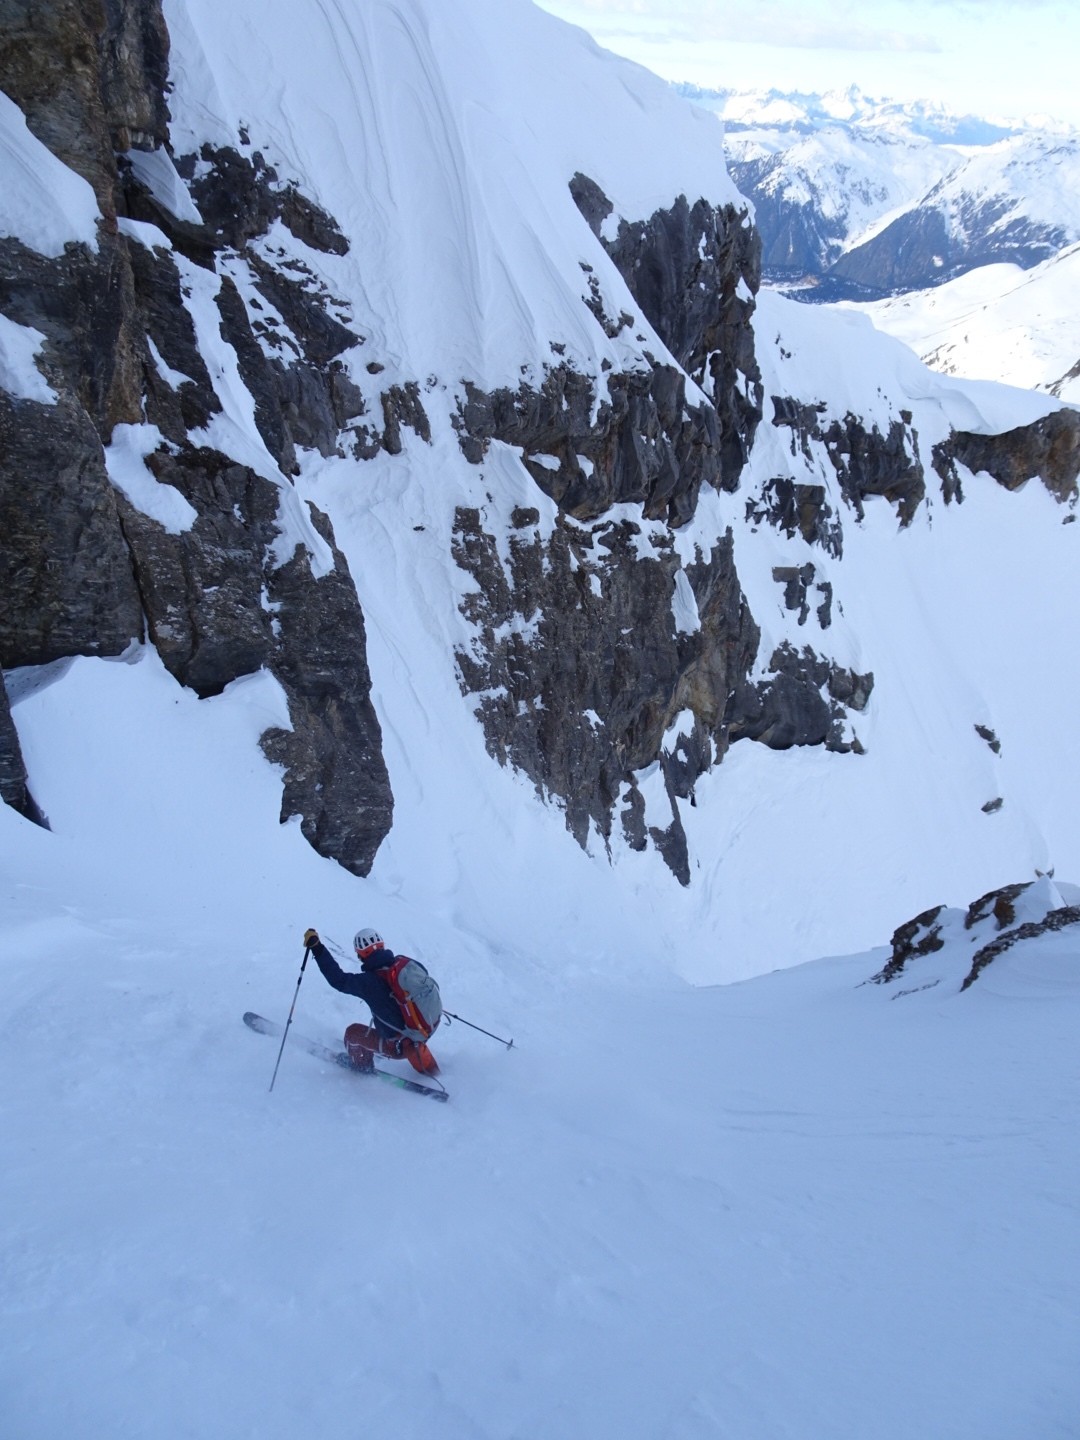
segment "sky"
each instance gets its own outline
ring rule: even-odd
[[[1074,78],[1080,54],[1080,4],[1058,0],[880,0],[872,6],[850,0],[757,0],[749,7],[741,0],[535,0],[542,8],[589,31],[601,45],[648,67],[671,81],[688,81],[709,88],[802,90],[816,92],[856,85],[873,98],[937,100],[951,110],[994,118],[1047,117],[1080,126],[1080,90]]]

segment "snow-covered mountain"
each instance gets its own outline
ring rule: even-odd
[[[869,316],[877,327],[909,344],[927,364],[943,373],[998,380],[1017,386],[1042,390],[1074,405],[1080,402],[1080,342],[1074,300],[1080,286],[1080,247],[1073,246],[1028,271],[1013,265],[987,265],[935,288],[866,304],[846,302],[844,308],[858,309]]]
[[[919,201],[863,237],[831,266],[831,277],[873,291],[893,292],[918,288],[936,275],[947,279],[987,264],[1014,263],[1027,270],[1080,239],[1080,138],[1036,135],[1013,137],[969,158],[964,165],[929,190]]]
[[[1069,132],[1054,134],[947,114],[939,106],[872,101],[856,90],[829,96],[700,91],[685,86],[679,89],[723,118],[730,168],[741,190],[754,200],[766,275],[777,281],[819,280],[817,293],[831,298],[841,293],[890,293],[932,285],[979,266],[999,262],[1031,267],[1080,237],[1080,210],[1075,202],[1080,176],[1080,142]]]
[[[0,795],[5,998],[0,1010],[4,1276],[0,1385],[20,1440],[88,1433],[318,1435],[377,1424],[411,1435],[807,1436],[812,1440],[1066,1433],[1076,1409],[1074,1165],[1061,1157],[1078,1109],[1071,1042],[1080,839],[1074,736],[1080,421],[1053,396],[938,375],[866,320],[760,293],[760,237],[725,167],[716,119],[522,0],[114,0],[103,6],[0,7]],[[432,966],[450,1010],[516,1042],[509,1052],[453,1021],[436,1040],[452,1105],[425,1105],[287,1050],[275,1095],[265,1096],[273,1050],[238,1023],[253,1008],[333,1043],[358,1007],[296,969],[308,924],[343,951],[361,923]]]

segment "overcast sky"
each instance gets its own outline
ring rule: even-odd
[[[821,92],[856,85],[873,98],[936,99],[951,109],[991,117],[1045,115],[1080,126],[1080,0],[874,0],[873,4],[851,0],[536,0],[541,7],[590,31],[599,43],[646,66],[670,80],[687,80],[709,88],[772,88]]]

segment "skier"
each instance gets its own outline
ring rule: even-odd
[[[428,1036],[437,1025],[441,1012],[437,986],[418,962],[394,955],[377,931],[364,927],[354,936],[354,948],[363,968],[359,974],[344,971],[320,940],[317,931],[311,927],[304,934],[304,945],[309,949],[325,979],[336,990],[361,998],[370,1008],[374,1025],[350,1024],[345,1031],[344,1044],[351,1061],[361,1070],[372,1071],[376,1054],[396,1059],[406,1059],[421,1075],[436,1076],[440,1069],[424,1039],[412,1038],[417,1034]],[[407,989],[410,974],[422,978],[423,996]]]

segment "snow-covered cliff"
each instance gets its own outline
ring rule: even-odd
[[[726,175],[715,120],[523,1],[478,0],[452,15],[429,0],[219,6],[204,0],[130,1],[92,23],[75,4],[22,18],[21,44],[5,51],[4,343],[4,664],[14,705],[4,731],[5,794],[27,814],[73,823],[41,733],[71,679],[40,668],[80,657],[129,656],[209,699],[260,673],[279,694],[260,746],[283,779],[281,810],[319,851],[425,914],[455,914],[467,888],[480,934],[505,938],[505,915],[532,911],[538,874],[572,871],[535,923],[557,944],[589,913],[591,943],[629,949],[647,911],[695,978],[730,976],[868,943],[945,891],[963,897],[1073,858],[1080,843],[1070,788],[1045,763],[1069,747],[1072,674],[1058,663],[1074,588],[1076,424],[1051,398],[942,379],[855,317],[824,316],[757,292],[759,255],[750,213]],[[123,784],[124,748],[103,737],[102,756]],[[976,726],[999,734],[1002,754],[990,753]]]

